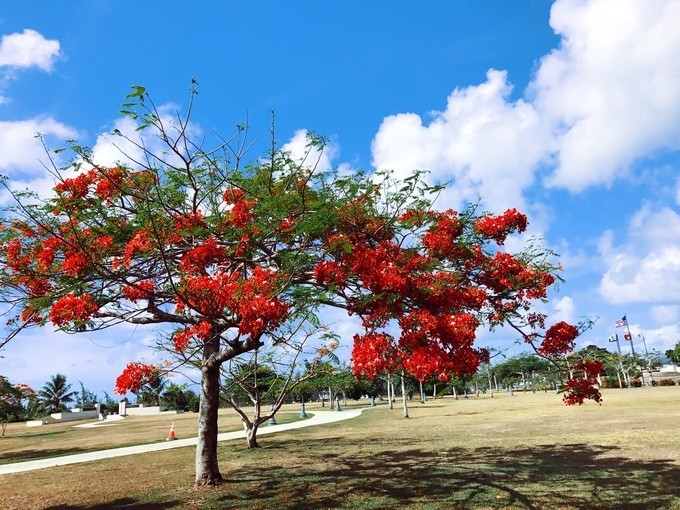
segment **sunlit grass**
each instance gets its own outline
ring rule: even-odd
[[[402,418],[399,406],[390,412],[384,404],[353,420],[261,437],[259,450],[246,450],[244,441],[223,442],[219,445],[220,465],[227,482],[216,489],[192,489],[194,448],[188,448],[61,467],[0,477],[3,486],[2,495],[10,508],[81,508],[85,509],[124,508],[423,508],[680,508],[680,432],[678,427],[680,387],[605,390],[603,407],[590,403],[580,407],[565,407],[554,393],[498,394],[493,400],[486,395],[456,401],[449,397],[422,405],[412,402],[409,421]]]

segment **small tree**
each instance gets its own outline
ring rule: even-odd
[[[27,412],[22,402],[34,399],[35,393],[29,386],[23,384],[12,384],[4,377],[0,375],[0,426],[1,436],[4,436],[8,425],[11,422],[22,420]]]
[[[284,325],[276,335],[276,340],[273,348],[262,353],[257,350],[246,361],[232,362],[224,366],[225,382],[222,392],[222,397],[240,416],[245,429],[248,448],[258,448],[257,433],[259,426],[273,417],[289,395],[306,382],[323,375],[328,375],[328,359],[337,360],[333,352],[338,346],[337,336],[325,328],[321,329],[312,325],[317,319],[302,311],[297,320],[292,319]],[[318,336],[322,342],[321,346],[308,351],[310,340]],[[243,403],[252,404],[252,413],[248,412]],[[302,366],[305,370],[300,373]]]

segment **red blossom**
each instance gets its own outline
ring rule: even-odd
[[[58,299],[52,306],[50,314],[50,318],[53,324],[60,327],[66,326],[70,323],[81,323],[89,320],[98,312],[99,308],[92,296],[88,294],[84,294],[77,296],[73,293],[69,293]]]
[[[88,193],[90,184],[93,182],[93,173],[89,172],[78,175],[76,178],[70,178],[66,179],[61,183],[57,184],[54,189],[61,196],[68,200],[83,199]]]
[[[89,256],[79,251],[68,251],[66,254],[62,263],[62,269],[68,276],[78,276],[82,275],[91,263],[91,260]]]
[[[513,208],[506,210],[503,214],[496,216],[486,216],[479,219],[475,222],[475,228],[485,237],[493,240],[499,245],[503,245],[507,236],[513,232],[525,232],[527,225],[527,219],[525,215]]]
[[[204,271],[206,267],[221,262],[224,258],[226,254],[226,249],[218,244],[214,238],[210,237],[201,244],[191,249],[182,258],[180,264],[181,269],[188,272],[200,272]]]
[[[125,265],[129,267],[133,257],[139,253],[145,253],[151,251],[153,248],[149,232],[145,230],[141,230],[137,232],[127,244],[125,248],[123,258]]]
[[[158,373],[158,369],[153,365],[146,364],[139,362],[128,363],[121,375],[117,378],[114,389],[114,394],[123,395],[129,391],[134,393],[138,391],[144,384],[153,382]]]
[[[203,321],[198,324],[189,326],[173,334],[172,338],[175,349],[178,352],[183,352],[189,344],[192,338],[197,338],[203,341],[207,340],[211,337],[212,327],[210,323]]]
[[[389,369],[394,363],[395,359],[395,351],[394,338],[388,334],[384,333],[369,333],[365,335],[355,335],[352,353],[352,369],[356,376],[362,376],[370,380],[374,379],[382,372]]]
[[[137,302],[137,300],[144,299],[148,299],[153,294],[154,290],[154,282],[151,280],[147,280],[143,281],[138,281],[133,284],[127,285],[123,288],[123,294],[125,298],[133,302]]]
[[[575,345],[575,340],[579,333],[576,327],[562,321],[555,324],[548,329],[542,342],[541,347],[537,350],[540,355],[547,356],[560,356],[572,351]]]
[[[603,373],[603,366],[598,360],[585,360],[577,363],[573,370],[574,376],[567,381],[565,385],[565,394],[562,400],[568,405],[582,405],[587,398],[601,404],[602,400],[601,393],[597,386],[597,376]]]

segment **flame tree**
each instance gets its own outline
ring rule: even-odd
[[[499,216],[479,214],[473,206],[461,213],[431,210],[432,191],[416,174],[399,184],[387,176],[340,175],[316,172],[312,156],[323,148],[323,139],[310,138],[308,162],[301,166],[276,149],[273,132],[270,154],[253,165],[243,166],[247,129],[209,151],[189,121],[195,92],[193,88],[187,114],[169,118],[160,113],[142,87],[134,87],[123,112],[162,142],[165,150],[153,151],[140,141],[126,140],[135,150],[127,154],[128,165],[105,167],[95,164],[91,151],[72,142],[73,160],[66,168],[51,164],[56,181],[52,197],[14,192],[16,203],[6,209],[2,219],[0,269],[3,301],[8,314],[8,340],[26,328],[50,325],[69,333],[103,329],[121,323],[167,328],[158,343],[174,356],[166,372],[189,364],[199,368],[201,376],[196,459],[196,485],[211,485],[223,481],[217,464],[217,414],[220,395],[220,368],[225,362],[262,347],[281,325],[324,307],[339,307],[359,316],[365,331],[354,338],[353,365],[356,372],[371,377],[388,368],[398,366],[419,374],[472,373],[486,354],[473,346],[477,327],[509,324],[545,354],[559,354],[572,348],[577,329],[562,322],[545,329],[544,316],[528,313],[535,301],[544,299],[558,268],[533,246],[514,256],[498,249],[508,234],[525,230],[527,217],[512,209]],[[135,391],[156,374],[160,367],[132,361],[116,381],[116,392]]]

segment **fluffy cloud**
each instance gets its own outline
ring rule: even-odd
[[[35,67],[44,71],[48,72],[52,71],[55,61],[60,57],[60,43],[56,40],[48,40],[41,34],[34,30],[26,29],[22,32],[3,36],[0,40],[0,67],[17,68],[24,68]]]
[[[14,190],[22,190],[29,189],[41,196],[46,196],[50,194],[54,185],[54,176],[48,173],[49,159],[41,142],[35,135],[39,133],[44,136],[47,146],[60,146],[66,140],[75,138],[79,135],[75,129],[52,118],[36,118],[19,121],[0,121],[0,173],[9,176],[8,186]],[[11,194],[3,187],[0,191],[0,204],[6,204],[12,200]],[[57,165],[62,163],[57,155],[51,154]]]
[[[680,323],[680,305],[659,305],[651,308],[650,311],[650,315],[653,321],[658,324]]]
[[[573,324],[576,322],[574,301],[571,297],[565,296],[553,303],[554,313],[549,316],[552,323],[563,321]]]
[[[556,2],[551,11],[550,23],[556,33],[562,36],[560,47],[542,59],[530,91],[535,97],[533,102],[543,118],[557,131],[557,168],[548,183],[577,191],[594,184],[609,183],[622,174],[634,160],[656,149],[680,149],[680,91],[677,85],[680,80],[680,33],[677,29],[677,21],[680,17],[680,3],[672,0],[652,0],[642,3],[635,0],[598,0],[588,1],[565,0]]]
[[[626,244],[618,246],[614,244],[612,232],[608,232],[602,237],[599,248],[606,270],[601,280],[599,288],[600,293],[610,304],[619,304],[639,302],[649,302],[680,301],[680,214],[668,207],[655,210],[647,204],[632,219]]]
[[[511,206],[524,207],[523,193],[533,184],[537,172],[547,164],[552,169],[545,184],[577,191],[593,185],[608,184],[626,173],[631,163],[657,149],[680,150],[680,58],[680,32],[676,27],[680,14],[680,1],[654,0],[642,3],[634,0],[558,0],[552,7],[550,24],[561,37],[561,46],[542,58],[523,99],[511,102],[509,95],[511,88],[505,72],[490,70],[484,83],[456,90],[449,96],[445,111],[432,113],[429,124],[415,113],[397,114],[384,119],[373,141],[373,165],[380,169],[395,169],[402,177],[414,169],[430,170],[437,180],[455,182],[445,198],[455,208],[462,200],[475,200],[480,195],[489,209],[498,210]]]
[[[35,134],[40,133],[50,140],[63,141],[77,136],[76,130],[50,117],[46,118],[36,118],[18,121],[0,121],[0,172],[13,176],[22,175],[29,175],[36,176],[44,173],[44,168],[40,162],[45,159],[45,153],[42,144]]]
[[[322,172],[328,171],[332,169],[332,161],[340,151],[336,143],[330,142],[321,150],[315,145],[310,146],[310,133],[304,129],[296,130],[293,136],[287,143],[282,146],[282,150],[289,153],[290,157],[299,165]]]
[[[497,212],[510,207],[524,207],[522,192],[533,183],[535,168],[546,155],[550,140],[535,109],[523,100],[509,102],[508,98],[512,88],[504,71],[489,70],[484,84],[454,90],[448,99],[444,112],[432,112],[432,121],[426,126],[420,116],[412,113],[394,115],[384,119],[372,143],[373,164],[377,169],[393,169],[400,178],[406,177],[415,169],[428,170],[431,174],[429,180],[442,182],[455,180],[455,187],[450,190],[446,201],[457,207],[460,202],[475,201],[481,196],[486,204]]]

